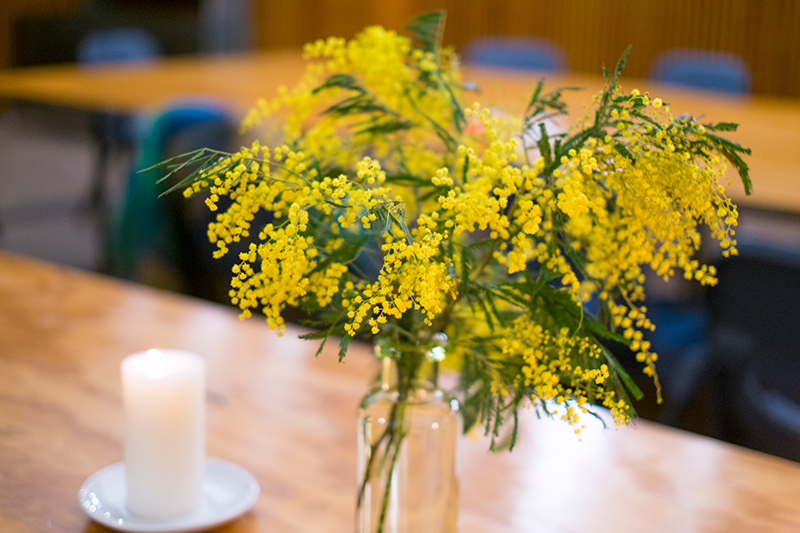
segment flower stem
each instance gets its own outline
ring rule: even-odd
[[[394,433],[394,423],[396,416],[397,404],[394,404],[391,409],[388,422],[387,427],[376,442],[370,446],[370,454],[365,471],[364,478],[361,484],[357,501],[357,507],[361,508],[367,485],[371,477],[374,460],[380,446],[384,439],[388,437],[387,450],[390,448]]]
[[[394,441],[394,450],[392,454],[392,458],[388,468],[388,473],[384,490],[381,507],[381,511],[378,526],[377,533],[383,533],[384,530],[393,476],[403,439],[405,439],[406,433],[402,428],[404,421],[406,403],[402,402],[394,405],[399,406],[396,411],[399,425],[399,431],[393,433]],[[387,454],[392,443],[391,440],[387,445]]]

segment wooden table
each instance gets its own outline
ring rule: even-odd
[[[94,110],[129,112],[154,110],[172,101],[210,97],[228,103],[239,113],[252,106],[259,97],[272,97],[280,85],[291,85],[300,77],[303,70],[300,51],[269,52],[240,55],[174,58],[148,64],[122,66],[82,67],[71,65],[0,70],[0,97],[46,102]],[[703,114],[708,121],[733,121],[741,124],[741,131],[731,137],[736,141],[753,149],[753,155],[749,160],[755,187],[753,196],[746,197],[738,180],[727,191],[741,205],[800,213],[800,101],[759,97],[733,97],[656,85],[647,81],[626,79],[623,74],[622,82],[625,89],[638,88],[671,103],[673,113]],[[539,75],[492,69],[466,69],[467,78],[476,81],[484,92],[476,98],[486,105],[499,104],[515,113],[522,110]],[[548,87],[567,86],[585,87],[588,91],[570,92],[565,96],[575,118],[579,117],[581,108],[602,85],[602,78],[580,75],[548,75]]]
[[[263,491],[253,511],[218,531],[227,533],[352,532],[355,490],[356,405],[375,369],[367,347],[354,345],[344,363],[337,364],[333,346],[314,359],[315,344],[295,339],[296,328],[279,340],[261,320],[240,321],[232,309],[14,256],[0,251],[0,531],[12,533],[108,531],[86,518],[77,500],[78,487],[92,472],[122,459],[122,423],[119,366],[123,356],[150,347],[183,348],[203,355],[208,365],[208,454],[238,463],[254,473]],[[524,418],[519,446],[513,453],[489,454],[486,440],[463,438],[461,533],[559,532],[800,531],[800,465],[705,438],[645,422],[617,431],[589,425],[580,442],[568,426],[547,420],[538,422],[531,411]]]

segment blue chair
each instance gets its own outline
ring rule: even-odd
[[[658,354],[657,370],[663,387],[664,404],[657,421],[668,425],[678,426],[686,409],[695,396],[697,389],[702,385],[702,375],[708,363],[708,350],[707,335],[709,318],[706,306],[701,303],[688,302],[684,300],[675,301],[647,301],[648,317],[656,327],[655,332],[645,332],[646,337],[651,343],[651,349]]]
[[[82,66],[90,67],[102,64],[150,61],[162,56],[162,49],[157,39],[148,32],[139,28],[118,28],[91,32],[80,41],[76,51],[77,60]],[[135,117],[110,113],[94,113],[91,118],[92,131],[98,142],[98,154],[88,199],[88,208],[98,213],[101,225],[107,223],[107,200],[106,195],[107,169],[111,151],[120,146],[129,146],[137,136],[137,121]]]
[[[658,82],[677,84],[689,87],[716,91],[731,94],[748,94],[751,90],[751,77],[750,70],[740,56],[724,52],[692,49],[671,49],[660,54],[652,63],[649,76]]]
[[[79,63],[86,65],[115,62],[147,61],[159,57],[163,54],[161,46],[157,39],[144,29],[136,28],[119,28],[115,29],[99,30],[90,33],[82,39],[77,48],[77,59]]]
[[[667,393],[667,411],[660,421],[673,424],[699,399],[708,398],[705,411],[707,415],[705,431],[716,438],[800,462],[800,315],[797,304],[800,299],[800,249],[779,248],[768,243],[743,241],[737,246],[739,254],[721,260],[717,266],[718,285],[708,288],[705,314],[705,339],[698,352],[692,348],[682,355],[665,386]]]
[[[800,316],[800,249],[779,248],[763,242],[743,242],[738,245],[739,255],[725,259],[718,267],[719,284],[710,291],[710,363],[716,390],[717,437],[764,452],[800,462]]]
[[[566,70],[567,66],[566,56],[561,48],[547,40],[538,38],[517,36],[502,36],[498,35],[477,37],[468,42],[465,46],[462,54],[465,62],[474,65],[554,72]]]

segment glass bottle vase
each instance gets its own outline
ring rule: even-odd
[[[437,388],[434,381],[416,379],[402,391],[386,377],[392,363],[387,357],[384,361],[384,377],[380,386],[373,389],[362,399],[359,410],[358,437],[358,485],[356,527],[356,533],[453,533],[457,532],[459,479],[457,442],[461,432],[461,420],[458,401],[449,394]]]

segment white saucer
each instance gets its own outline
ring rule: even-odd
[[[253,475],[238,465],[209,456],[206,460],[206,472],[201,488],[201,502],[195,510],[189,513],[166,519],[149,519],[130,514],[126,504],[126,470],[123,462],[113,464],[98,471],[84,482],[79,491],[79,500],[84,511],[94,520],[103,525],[121,531],[134,532],[184,533],[201,531],[218,526],[230,521],[248,511],[255,504],[261,488]]]

